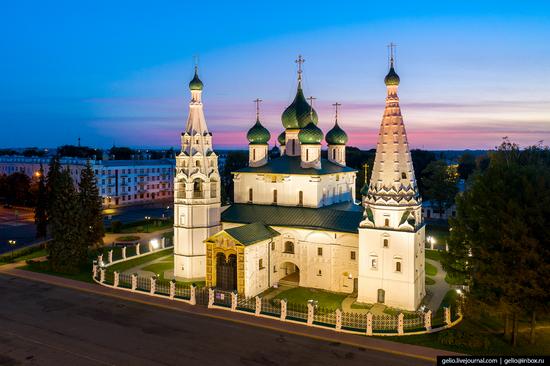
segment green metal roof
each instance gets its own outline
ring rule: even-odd
[[[267,226],[260,222],[255,222],[249,224],[237,227],[223,230],[228,234],[242,244],[246,246],[280,235],[280,233],[273,229]]]
[[[268,143],[271,137],[269,132],[261,123],[257,118],[256,122],[251,129],[247,132],[247,138],[250,144],[264,144],[264,145]]]
[[[278,137],[278,141],[281,146],[284,145],[285,145],[286,141],[286,131],[283,131]]]
[[[320,144],[323,138],[323,133],[321,129],[311,120],[308,125],[300,130],[298,137],[302,144]]]
[[[335,124],[333,128],[326,134],[326,139],[325,137],[326,142],[330,145],[345,145],[348,141],[348,137],[344,130],[338,125],[338,122],[335,122]]]
[[[294,174],[317,175],[333,174],[347,172],[356,172],[356,170],[349,167],[344,167],[331,162],[326,159],[321,159],[321,169],[309,168],[301,168],[301,158],[298,156],[289,156],[285,155],[278,158],[271,160],[265,165],[258,167],[245,167],[233,173],[249,173]]]
[[[194,78],[190,81],[189,86],[190,90],[203,90],[203,84],[201,80],[200,80],[198,76],[198,71],[196,67],[195,70]]]
[[[392,65],[389,71],[384,80],[385,84],[388,86],[392,85],[396,86],[399,85],[400,81],[400,79],[393,66],[394,65]]]
[[[287,129],[297,129],[305,127],[312,119],[315,125],[318,121],[318,116],[316,111],[310,105],[306,100],[300,83],[299,83],[296,95],[292,103],[286,108],[281,117],[283,126]]]
[[[363,217],[363,211],[362,206],[348,202],[317,208],[295,207],[266,205],[244,204],[234,204],[225,210],[221,215],[221,222],[244,223],[256,223],[260,222],[265,225],[274,226],[292,227],[354,233],[358,233],[358,227]]]

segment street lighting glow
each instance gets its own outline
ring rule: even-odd
[[[150,240],[150,245],[151,245],[153,249],[158,249],[160,245],[158,239],[154,239]]]

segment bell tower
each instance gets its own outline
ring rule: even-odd
[[[364,208],[364,218],[359,227],[359,275],[358,302],[375,303],[376,302],[409,310],[415,310],[425,295],[425,255],[424,251],[425,229],[421,213],[421,198],[418,191],[404,124],[401,113],[397,91],[400,80],[394,68],[393,43],[391,47],[390,69],[385,79],[387,89],[386,104],[379,132],[374,165],[368,190],[363,198]]]
[[[212,135],[208,130],[204,116],[202,100],[203,83],[198,76],[198,69],[195,65],[195,74],[189,85],[191,100],[189,104],[189,114],[185,130],[181,135],[181,151],[176,157],[176,166],[174,190],[174,274],[176,278],[186,280],[204,279],[206,270],[206,247],[204,241],[220,230],[220,205],[221,201],[220,186],[220,177],[218,169],[218,157],[212,149]]]

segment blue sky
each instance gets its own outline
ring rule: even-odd
[[[351,135],[351,144],[365,148],[373,147],[382,114],[385,94],[383,78],[387,70],[387,43],[397,42],[397,70],[402,80],[399,93],[411,146],[432,149],[489,148],[499,144],[501,137],[507,136],[523,145],[550,140],[550,41],[550,2],[479,1],[363,2],[207,2],[49,2],[27,1],[5,4],[0,15],[0,64],[2,71],[0,86],[0,147],[19,146],[53,146],[75,142],[80,135],[83,144],[108,147],[114,144],[136,146],[177,146],[186,118],[189,97],[187,84],[192,75],[193,55],[199,55],[201,77],[205,84],[204,98],[206,117],[217,147],[246,146],[245,133],[254,120],[254,98],[263,98],[262,120],[275,138],[282,129],[280,115],[295,93],[296,71],[294,60],[300,52],[305,58],[304,73],[306,94],[316,96],[321,128],[327,131],[333,123],[332,102],[342,102],[340,123]]]

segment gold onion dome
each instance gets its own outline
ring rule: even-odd
[[[255,124],[249,130],[247,134],[247,138],[250,144],[263,144],[263,145],[267,144],[270,139],[270,133],[261,123],[258,118]]]
[[[323,138],[323,133],[321,129],[317,127],[314,121],[311,118],[310,121],[305,127],[301,129],[298,135],[298,138],[301,144],[320,144]]]
[[[286,144],[286,131],[283,131],[280,135],[279,133],[278,140],[279,144],[282,146]]]
[[[333,128],[326,134],[326,139],[325,137],[326,142],[330,145],[345,145],[348,141],[348,137],[346,133],[343,129],[342,130],[336,121],[335,124]]]
[[[296,95],[293,101],[285,110],[282,115],[282,124],[287,129],[298,129],[306,127],[311,122],[317,125],[318,119],[316,111],[309,105],[304,96],[300,81]]]
[[[400,79],[393,66],[393,61],[390,69],[388,73],[384,79],[386,86],[398,86],[400,82]]]
[[[202,91],[203,89],[203,84],[201,80],[199,79],[198,75],[198,71],[197,67],[195,67],[195,71],[194,78],[190,81],[189,85],[189,89],[191,90],[195,90]]]

